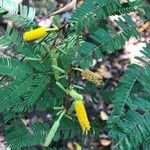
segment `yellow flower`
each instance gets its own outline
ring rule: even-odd
[[[100,73],[96,72],[93,72],[87,69],[82,71],[82,76],[87,80],[91,82],[92,82],[98,86],[99,85],[102,83],[103,77]]]
[[[75,103],[75,109],[77,116],[78,120],[83,131],[83,133],[87,132],[86,133],[90,130],[90,123],[88,119],[84,104],[82,100],[77,100]]]
[[[48,29],[44,27],[40,27],[38,28],[24,33],[23,36],[24,41],[31,41],[36,40],[46,35],[47,35],[47,31]]]

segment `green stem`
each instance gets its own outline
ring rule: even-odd
[[[57,110],[61,110],[65,107],[62,106],[60,107],[55,107],[52,109]]]
[[[52,65],[52,68],[57,71],[63,74],[65,74],[65,71],[61,68],[55,65]]]
[[[40,61],[42,59],[36,58],[26,57],[25,56],[24,61]]]
[[[53,25],[55,27],[49,28],[48,27],[47,31],[59,31],[59,28],[57,26]]]
[[[75,91],[74,89],[70,89],[72,90],[68,90],[67,93],[69,95],[75,100],[83,100],[83,96]]]
[[[75,70],[82,72],[83,70],[79,68],[72,68]]]
[[[58,77],[60,78],[58,79],[67,78],[67,75],[63,75]]]
[[[79,89],[84,90],[84,88],[80,86],[76,85],[73,85],[73,87]]]
[[[83,100],[83,95],[80,94],[76,92],[73,88],[69,89],[69,90],[64,88],[62,84],[58,82],[56,82],[56,85],[63,90],[66,94],[70,96],[75,100]]]
[[[65,113],[65,111],[63,111],[60,115],[58,119],[57,118],[57,122],[56,120],[49,132],[46,138],[44,143],[44,147],[45,147],[49,146],[53,139],[57,130],[58,130],[60,123],[61,120]]]
[[[66,90],[61,83],[57,82],[56,81],[56,85],[66,93]]]
[[[57,54],[55,49],[52,49],[51,53],[50,53],[52,64],[52,66],[58,66],[57,60],[58,56],[58,52]],[[56,81],[60,80],[59,79],[59,71],[54,68],[53,67],[54,76]]]

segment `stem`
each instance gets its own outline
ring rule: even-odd
[[[65,71],[61,68],[55,65],[52,65],[52,67],[53,69],[58,71],[63,74],[65,74]]]
[[[59,28],[57,26],[53,25],[55,27],[51,28],[48,28],[47,31],[59,31]]]
[[[57,122],[56,120],[49,132],[44,143],[45,148],[46,147],[49,146],[49,145],[53,139],[57,130],[58,130],[60,123],[61,120],[65,113],[65,111],[63,111],[60,115],[58,119],[57,118]]]
[[[69,95],[75,100],[83,100],[83,96],[75,91],[74,89],[70,89],[72,90],[68,90],[67,93]]]
[[[75,70],[82,72],[83,70],[79,68],[72,68]]]
[[[41,59],[37,58],[26,57],[25,56],[24,61],[41,61],[39,60]]]
[[[79,89],[83,90],[85,89],[81,86],[76,85],[72,85],[73,87]]]
[[[43,62],[46,57],[47,59],[48,54],[50,53],[53,48],[54,47],[55,47],[57,39],[58,39],[61,32],[62,29],[63,31],[64,27],[70,22],[67,22],[63,24],[59,29],[59,31],[52,44],[49,50],[49,52],[48,52],[41,58],[41,62]]]
[[[59,76],[59,79],[66,78],[68,76],[66,75],[61,75],[63,76]]]
[[[66,90],[61,83],[57,82],[56,81],[56,85],[66,93]]]
[[[70,96],[75,100],[83,100],[83,95],[82,95],[78,93],[73,89],[69,89],[69,90],[64,88],[62,84],[58,82],[56,82],[56,85],[62,89],[66,94]]]
[[[55,107],[52,109],[56,110],[60,110],[64,108],[63,106],[59,107]]]
[[[57,69],[56,71],[56,67],[53,66],[58,66],[57,60],[58,56],[58,53],[56,53],[56,49],[52,49],[52,52],[50,53],[52,64],[52,66],[54,74],[55,80],[58,81],[59,79],[59,72],[57,67]]]

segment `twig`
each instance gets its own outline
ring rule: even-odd
[[[62,8],[61,8],[58,10],[47,16],[42,18],[41,20],[43,20],[49,17],[62,13],[66,11],[71,11],[75,9],[76,8],[77,0],[72,0],[72,2],[71,2]]]
[[[3,81],[7,76],[8,75],[4,75],[0,80],[1,81]]]
[[[70,22],[67,22],[63,24],[59,29],[59,31],[51,46],[49,50],[50,52],[51,50],[56,44],[56,42],[61,32],[61,30]],[[41,58],[41,62],[43,62],[44,59],[48,56],[49,52],[48,52]]]

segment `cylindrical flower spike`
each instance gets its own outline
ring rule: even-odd
[[[83,133],[87,133],[90,129],[91,128],[90,123],[88,119],[84,104],[82,100],[83,100],[83,96],[75,91],[74,89],[65,90],[65,88],[58,82],[56,82],[57,86],[59,86],[65,93],[66,91],[66,94],[70,95],[75,101],[74,106],[77,116],[79,123],[82,129]]]
[[[36,40],[48,34],[47,30],[48,32],[48,28],[42,27],[40,27],[38,28],[24,33],[23,36],[24,41],[31,41]]]
[[[90,128],[90,123],[88,119],[84,104],[82,100],[77,100],[75,103],[75,109],[77,116],[78,120],[83,131],[83,133],[86,133],[90,130],[91,126]]]
[[[100,73],[96,72],[93,72],[87,69],[82,71],[82,76],[87,80],[91,82],[92,82],[98,86],[101,85],[103,78],[103,77]]]

